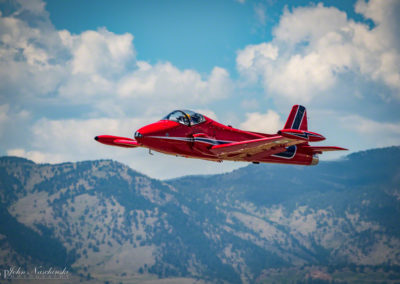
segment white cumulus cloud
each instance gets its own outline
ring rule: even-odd
[[[349,19],[345,13],[333,7],[325,7],[322,3],[316,6],[297,8],[292,11],[285,11],[274,31],[274,39],[270,42],[247,46],[238,52],[237,61],[237,68],[242,75],[253,79],[259,77],[268,95],[278,100],[305,103],[310,102],[313,98],[326,96],[331,89],[345,83],[341,81],[343,76],[360,76],[369,83],[383,84],[391,90],[391,96],[396,99],[400,99],[400,58],[398,32],[399,18],[396,12],[400,11],[400,1],[380,1],[372,0],[367,2],[359,1],[355,7],[356,11],[374,22],[375,26],[370,27],[366,24]]]
[[[224,68],[215,67],[207,78],[203,79],[201,75],[194,70],[180,70],[168,62],[164,63],[159,63],[153,66],[146,64],[139,65],[139,69],[125,76],[118,85],[117,91],[120,96],[126,98],[145,98],[169,100],[180,103],[204,103],[223,98],[227,96],[231,88],[231,84],[228,73]]]
[[[397,145],[400,145],[400,126],[398,123],[388,122],[380,122],[358,115],[347,115],[340,119],[343,124],[346,128],[354,131],[359,134],[363,135],[363,137],[374,144],[381,147]]]
[[[246,130],[267,133],[275,133],[279,130],[283,128],[283,123],[280,118],[279,114],[272,110],[268,110],[267,113],[263,114],[258,112],[246,113],[246,120],[240,124],[240,128]]]
[[[153,65],[147,62],[137,60],[133,41],[134,37],[131,33],[117,34],[103,28],[73,34],[66,30],[57,30],[52,24],[42,2],[21,1],[20,11],[7,16],[0,15],[0,94],[6,101],[11,95],[16,102],[26,99],[34,99],[42,98],[41,103],[53,103],[76,105],[90,105],[93,113],[110,115],[109,108],[119,114],[126,114],[132,109],[132,105],[139,105],[141,110],[147,107],[152,108],[163,106],[165,100],[174,104],[202,104],[224,98],[229,94],[232,84],[227,71],[217,66],[208,74],[201,74],[195,70],[180,69],[169,62],[160,62]],[[32,25],[31,19],[37,17],[39,24]]]

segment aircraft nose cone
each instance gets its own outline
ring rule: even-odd
[[[164,121],[160,121],[142,127],[135,132],[134,136],[136,140],[140,141],[145,144],[148,143],[153,143],[150,141],[154,141],[155,138],[156,140],[158,136],[164,136],[167,131],[171,128],[171,125],[169,125]],[[176,127],[176,125],[173,126]],[[175,121],[174,124],[176,123]]]
[[[152,124],[144,126],[136,131],[135,134],[136,135],[140,138],[143,138],[149,136],[154,135],[154,133],[158,130],[155,124]]]

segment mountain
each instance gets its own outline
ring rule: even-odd
[[[191,176],[165,181],[154,180],[117,162],[105,160],[57,164],[36,164],[26,159],[11,157],[0,157],[0,267],[2,271],[11,267],[21,267],[28,271],[38,267],[66,267],[71,273],[65,283],[72,283],[84,279],[89,282],[130,283],[149,282],[192,283],[198,281],[236,283],[308,282],[313,283],[384,281],[396,283],[400,277],[400,146],[354,153],[339,161],[321,162],[318,166],[310,167],[264,164],[248,166],[222,175]]]

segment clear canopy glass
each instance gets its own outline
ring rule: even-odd
[[[163,120],[168,120],[175,121],[182,124],[189,126],[191,126],[204,122],[205,120],[204,116],[200,114],[190,110],[175,110],[163,118]]]

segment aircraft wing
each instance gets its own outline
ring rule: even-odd
[[[264,157],[270,155],[278,153],[285,151],[286,147],[298,144],[304,143],[304,140],[288,138],[280,135],[275,136],[250,140],[243,141],[230,143],[228,144],[218,145],[211,147],[210,151],[215,154],[222,158],[229,158],[242,157],[240,158],[246,157],[250,159],[260,155]]]
[[[107,145],[123,147],[130,148],[138,147],[140,146],[138,142],[135,140],[130,138],[124,137],[115,136],[109,135],[100,135],[95,137],[95,140],[99,142]]]

